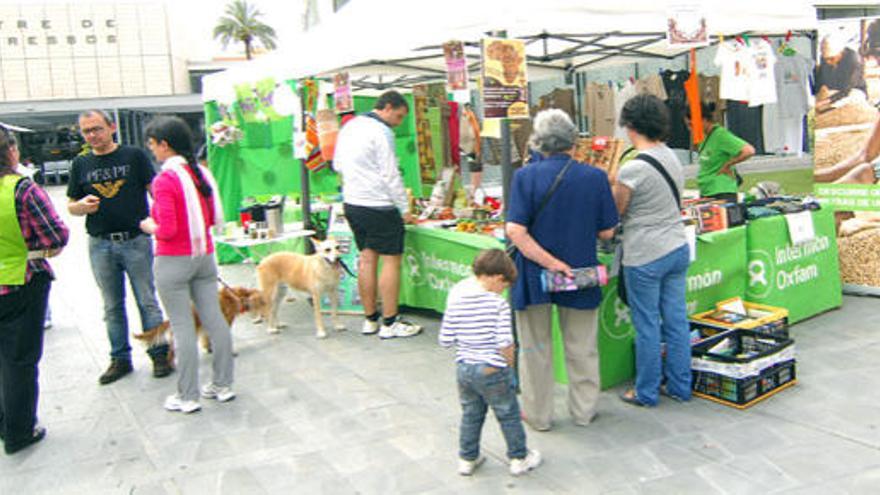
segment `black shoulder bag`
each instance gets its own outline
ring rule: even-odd
[[[571,158],[555,178],[553,183],[543,197],[539,206],[531,222],[526,226],[529,231],[548,203],[553,194],[560,184],[563,177],[575,161]],[[510,258],[515,260],[518,250],[516,246],[508,239],[508,244],[506,248],[506,252]]]
[[[653,157],[645,153],[641,153],[633,159],[636,160],[641,160],[647,163],[655,169],[666,181],[674,197],[676,203],[676,207],[680,209],[681,205],[680,195],[678,189],[673,180],[663,165]],[[622,247],[619,253],[620,259],[620,271],[618,275],[618,296],[621,301],[628,306],[628,299],[623,270],[623,251]]]

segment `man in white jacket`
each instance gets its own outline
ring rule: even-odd
[[[366,318],[361,333],[368,335],[378,332],[381,339],[414,336],[421,332],[421,327],[400,318],[398,311],[401,261],[404,245],[404,222],[410,222],[407,197],[398,165],[392,128],[400,125],[409,110],[406,100],[396,91],[388,91],[379,97],[372,112],[352,119],[343,127],[338,136],[334,157],[334,167],[343,177],[344,213],[353,232],[360,254],[358,276],[358,287]],[[377,287],[382,299],[381,323],[377,303]],[[381,276],[377,273],[380,257],[382,262]]]

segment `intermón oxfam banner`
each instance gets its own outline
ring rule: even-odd
[[[814,240],[796,245],[790,243],[786,219],[782,216],[765,218],[751,222],[747,228],[748,250],[748,284],[746,296],[749,301],[788,309],[790,323],[794,323],[842,305],[841,281],[839,276],[838,253],[833,212],[829,208],[812,213],[816,236]]]

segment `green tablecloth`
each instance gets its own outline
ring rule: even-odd
[[[784,216],[769,217],[751,222],[748,227],[747,243],[748,247],[748,273],[746,297],[748,301],[789,309],[789,323],[797,322],[842,305],[842,289],[839,271],[839,261],[835,230],[834,212],[830,209],[823,209],[812,213],[816,239],[797,246],[790,244],[787,223]]]
[[[407,226],[399,301],[401,305],[430,309],[442,313],[445,309],[448,290],[458,281],[472,274],[471,264],[477,253],[483,249],[500,248],[504,245],[498,240],[489,236],[413,226]]]

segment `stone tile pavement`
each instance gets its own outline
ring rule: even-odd
[[[49,429],[47,440],[20,455],[0,457],[0,494],[204,494],[579,493],[634,494],[880,494],[880,397],[874,392],[880,385],[880,316],[876,299],[846,298],[845,308],[797,325],[793,331],[799,351],[799,385],[744,412],[696,399],[685,405],[665,400],[656,410],[637,409],[619,402],[614,390],[603,393],[597,420],[587,428],[575,427],[567,417],[564,388],[557,389],[557,421],[552,432],[528,432],[529,443],[543,452],[547,463],[530,475],[512,479],[505,470],[503,441],[493,417],[484,428],[483,448],[490,460],[470,479],[455,474],[458,409],[451,353],[436,346],[437,317],[415,316],[427,327],[423,336],[392,342],[359,335],[359,319],[347,318],[350,331],[333,333],[323,342],[313,338],[311,310],[303,300],[285,304],[280,314],[291,327],[275,337],[241,317],[234,326],[237,400],[224,405],[205,400],[202,411],[188,417],[162,410],[162,399],[174,389],[174,378],[152,379],[148,358],[139,348],[135,353],[135,374],[104,388],[96,381],[107,362],[100,299],[89,269],[81,219],[72,219],[73,242],[56,264],[59,276],[51,297],[56,326],[47,333],[42,368],[41,420]],[[252,284],[252,266],[223,267],[223,275],[233,283]],[[210,377],[210,356],[203,355],[202,379]],[[52,188],[53,197],[63,205],[63,189]],[[128,310],[137,329],[136,310]]]

